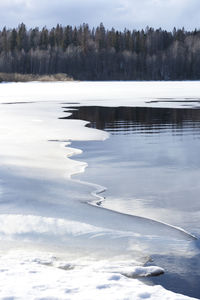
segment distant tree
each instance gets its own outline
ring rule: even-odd
[[[9,45],[10,43],[9,47],[11,51],[15,50],[17,46],[17,32],[14,28],[11,33],[11,35],[9,41]]]
[[[26,51],[28,47],[28,39],[27,34],[26,27],[23,23],[21,24],[20,24],[18,28],[17,41],[17,46],[18,50],[20,50],[24,49]]]

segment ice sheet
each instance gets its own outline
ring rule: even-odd
[[[200,94],[199,81],[187,81],[177,82],[151,81],[145,82],[59,82],[43,83],[39,82],[25,83],[11,83],[1,84],[0,102],[5,103],[10,102],[12,103],[17,102],[24,103],[22,102],[45,101],[59,101],[65,103],[80,103],[84,105],[122,106],[142,106],[165,107],[179,107],[186,106],[193,107],[199,106],[200,98]]]

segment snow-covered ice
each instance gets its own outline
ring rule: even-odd
[[[200,87],[198,82],[108,82],[104,83],[82,82],[58,82],[56,83],[12,83],[0,85],[0,237],[1,241],[0,272],[0,299],[84,299],[186,299],[187,297],[170,292],[159,286],[148,286],[134,278],[162,273],[162,269],[158,267],[144,267],[151,253],[165,253],[167,244],[171,252],[175,251],[184,256],[191,255],[193,236],[181,229],[145,218],[131,216],[89,205],[94,199],[94,194],[90,194],[92,185],[79,182],[71,175],[85,171],[87,164],[77,161],[75,155],[81,153],[81,149],[71,148],[71,140],[105,140],[110,136],[102,131],[85,127],[87,122],[79,120],[61,120],[57,118],[64,116],[62,106],[74,106],[80,103],[84,105],[125,106],[148,106],[181,107],[186,104],[192,107],[199,106]],[[94,184],[93,189],[99,188]]]
[[[116,273],[106,270],[105,266],[111,262],[107,261],[94,262],[77,260],[75,261],[66,261],[62,258],[53,256],[47,253],[45,254],[30,252],[21,252],[15,251],[3,255],[0,264],[0,275],[1,279],[0,283],[1,299],[60,299],[77,299],[81,300],[96,299],[132,299],[136,300],[143,299],[152,299],[181,300],[192,299],[187,297],[167,291],[160,286],[147,286],[136,279],[130,279],[117,272]],[[133,272],[136,271],[133,266]]]

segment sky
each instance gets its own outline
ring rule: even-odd
[[[132,29],[141,29],[147,26],[157,28],[161,27],[162,29],[172,30],[174,26],[178,28],[185,27],[188,31],[200,27],[200,0],[0,0],[0,28],[6,27],[9,28],[17,27],[21,22],[25,23],[28,28],[48,26],[47,28],[55,27],[57,24],[78,26],[83,23],[88,23],[91,27],[98,26],[102,21],[106,28],[115,28],[121,30],[125,28]]]

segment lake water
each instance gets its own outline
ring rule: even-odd
[[[178,109],[162,108],[107,107],[89,106],[84,106],[73,109],[70,118],[90,121],[89,126],[110,132],[110,138],[104,141],[73,142],[72,146],[83,150],[83,154],[76,156],[75,159],[89,163],[88,167],[83,174],[75,176],[73,178],[103,186],[107,189],[101,194],[105,199],[99,204],[106,208],[129,214],[143,217],[159,221],[183,228],[197,237],[200,237],[200,186],[199,182],[200,174],[200,109],[182,108]],[[154,263],[165,269],[165,275],[145,281],[149,284],[160,284],[173,291],[195,297],[200,298],[200,254],[199,250],[200,246],[198,240],[193,244],[197,254],[184,257],[168,251],[168,255],[151,255]]]

